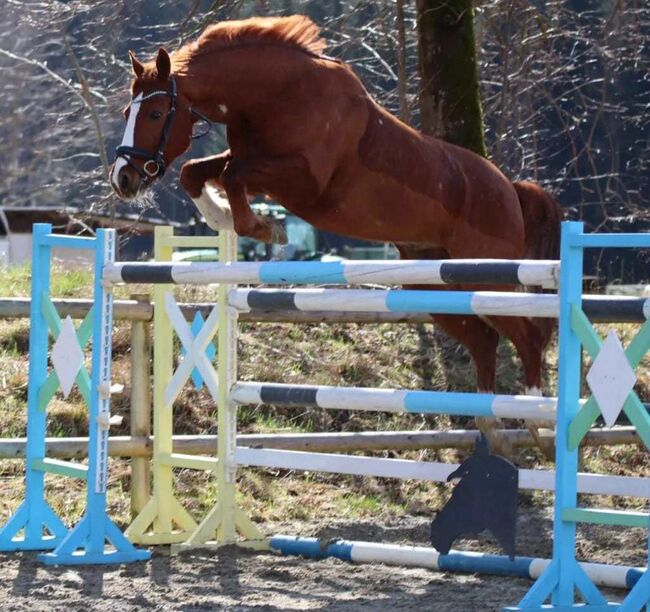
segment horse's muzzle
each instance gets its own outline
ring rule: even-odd
[[[130,199],[136,197],[142,185],[142,180],[139,174],[132,168],[128,165],[123,165],[119,168],[117,163],[112,166],[110,177],[111,177],[111,185],[120,198],[125,199]]]

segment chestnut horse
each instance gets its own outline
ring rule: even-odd
[[[405,125],[373,101],[356,75],[344,64],[321,54],[325,46],[318,27],[305,16],[258,18],[220,23],[206,29],[198,39],[170,54],[161,48],[154,62],[142,64],[130,53],[134,77],[125,133],[110,178],[115,191],[123,198],[132,198],[155,181],[172,161],[190,147],[193,124],[201,120],[226,124],[230,149],[218,155],[189,161],[182,168],[180,182],[213,229],[233,229],[237,234],[268,242],[286,241],[282,227],[272,219],[255,216],[249,205],[248,194],[265,194],[317,228],[360,239],[394,242],[403,258],[435,259],[466,258],[550,259],[558,256],[560,208],[540,187],[530,183],[512,183],[489,161],[467,150],[427,136]],[[476,366],[478,391],[494,392],[498,336],[510,338],[523,362],[527,394],[540,393],[543,353],[552,332],[552,322],[517,317],[433,316],[436,323],[467,348]],[[495,436],[495,420],[478,423],[486,431],[494,450],[509,455],[506,441]],[[228,200],[219,196],[214,186],[224,190]]]

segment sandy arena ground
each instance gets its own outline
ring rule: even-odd
[[[0,555],[0,611],[11,612],[50,610],[119,612],[141,610],[172,611],[251,610],[261,611],[316,610],[354,611],[365,610],[413,610],[450,611],[499,610],[502,606],[516,604],[531,585],[530,580],[470,575],[446,574],[419,569],[371,565],[354,565],[331,559],[318,561],[249,552],[231,546],[215,552],[205,550],[169,557],[167,547],[157,547],[151,561],[127,566],[99,567],[46,567],[36,563],[33,553]],[[429,522],[419,518],[406,518],[388,524],[378,525],[340,522],[326,525],[285,524],[275,526],[274,532],[425,545]],[[580,539],[581,556],[596,560],[632,565],[643,565],[648,543],[639,530],[614,532],[600,529],[587,530]],[[521,554],[536,556],[550,555],[550,514],[532,510],[520,517],[518,544]],[[497,552],[486,538],[480,543],[469,541],[457,543],[456,548]],[[622,591],[607,592],[611,600],[621,600]]]

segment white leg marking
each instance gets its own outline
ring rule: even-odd
[[[220,195],[217,189],[207,184],[203,188],[200,197],[192,200],[204,217],[208,226],[214,230],[224,229],[227,230],[233,230],[234,226],[231,209],[227,199]]]
[[[542,390],[535,386],[534,387],[526,388],[525,391],[525,395],[539,397],[543,397],[543,395]]]
[[[134,144],[134,134],[137,116],[141,103],[142,93],[140,93],[131,103],[129,114],[121,146],[127,146],[132,147]],[[127,163],[125,159],[119,156],[116,160],[111,177],[111,182],[115,187],[119,187],[117,180],[120,171]]]

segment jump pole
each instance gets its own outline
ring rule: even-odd
[[[433,548],[369,542],[341,540],[327,540],[278,534],[270,538],[270,546],[273,551],[284,555],[299,556],[310,559],[336,558],[345,561],[356,563],[381,563],[389,565],[425,568],[445,572],[471,573],[537,579],[549,565],[551,561],[547,559],[527,557],[516,557],[511,561],[507,556],[473,552],[467,552],[452,550],[446,555],[440,554]],[[646,573],[645,568],[620,566],[583,562],[579,564],[585,572],[597,585],[613,588],[632,589]]]

